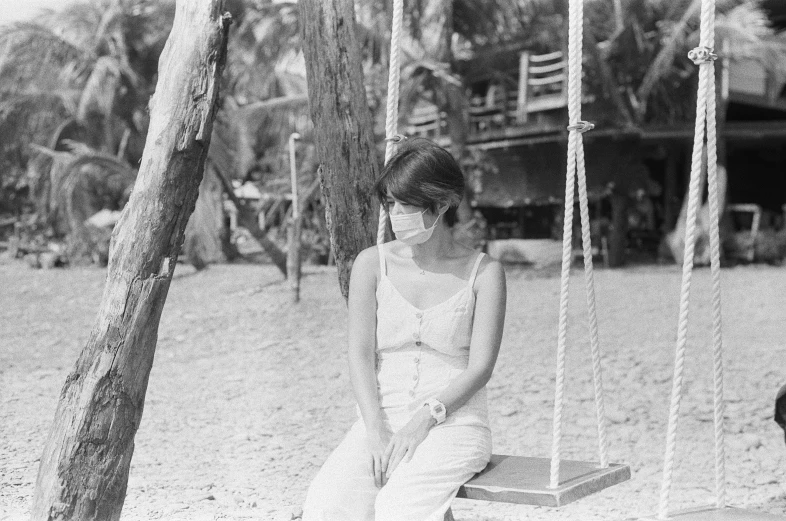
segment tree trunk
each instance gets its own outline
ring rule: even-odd
[[[287,275],[286,258],[286,254],[271,240],[267,236],[267,224],[265,229],[260,228],[258,218],[257,212],[250,209],[245,205],[243,205],[235,194],[231,183],[221,171],[216,170],[216,174],[224,189],[224,193],[228,196],[235,206],[237,210],[238,220],[240,225],[247,229],[269,257],[274,264],[282,273],[285,277]]]
[[[640,125],[644,124],[646,116],[649,98],[656,85],[667,72],[671,70],[676,51],[679,46],[684,40],[686,36],[686,31],[693,18],[700,12],[701,0],[691,0],[679,21],[673,26],[661,45],[658,53],[652,61],[640,84],[635,96],[639,104],[636,110],[636,123]]]
[[[453,0],[429,0],[422,3],[419,24],[420,42],[425,52],[426,57],[436,62],[450,65],[452,70],[453,57],[451,44],[454,32],[453,23]],[[465,153],[469,129],[468,114],[468,106],[463,86],[442,80],[442,89],[436,93],[435,100],[440,113],[445,112],[452,156],[459,162]],[[472,219],[472,209],[469,202],[472,194],[468,182],[465,195],[457,210],[457,221],[464,223]]]
[[[229,230],[226,224],[223,206],[223,188],[217,177],[214,167],[208,163],[199,190],[199,195],[193,212],[186,227],[183,248],[185,254],[191,264],[199,270],[211,263],[223,262],[233,257],[231,245],[229,239]]]
[[[364,86],[360,52],[355,32],[354,4],[353,0],[301,0],[300,5],[301,40],[305,57],[311,117],[314,124],[320,178],[328,228],[338,270],[339,283],[343,296],[347,299],[351,265],[358,253],[375,242],[379,205],[373,194],[373,184],[380,169],[373,140],[373,127]]]
[[[633,115],[624,101],[620,93],[619,85],[608,62],[608,53],[602,53],[594,36],[591,30],[585,30],[583,33],[583,40],[584,46],[591,57],[598,73],[602,84],[603,96],[609,99],[616,111],[618,118],[623,125],[628,127],[633,125]]]
[[[99,312],[88,341],[63,388],[53,424],[42,455],[36,484],[32,520],[118,520],[124,501],[135,434],[141,420],[147,384],[156,346],[158,325],[180,249],[188,217],[194,209],[209,144],[220,78],[224,66],[229,17],[222,17],[223,0],[178,0],[173,28],[160,59],[158,86],[151,102],[151,122],[135,188],[113,234],[107,279]]]

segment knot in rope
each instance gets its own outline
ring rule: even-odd
[[[407,139],[407,137],[401,134],[398,134],[398,133],[384,139],[386,140],[384,141],[391,142],[398,144]]]
[[[588,131],[594,129],[594,124],[587,121],[578,121],[578,122],[567,126],[567,131],[578,131],[579,133],[583,133]]]
[[[693,61],[695,65],[700,65],[704,63],[710,63],[718,58],[717,54],[714,53],[712,48],[704,46],[699,46],[688,52],[688,58]]]

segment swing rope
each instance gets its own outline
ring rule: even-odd
[[[671,488],[676,447],[676,438],[681,398],[688,323],[690,286],[694,259],[696,232],[696,221],[700,197],[702,152],[706,129],[709,217],[709,227],[711,259],[713,324],[713,354],[716,508],[724,508],[726,504],[725,456],[724,431],[723,370],[721,312],[719,217],[717,171],[716,106],[714,61],[716,57],[713,52],[714,40],[715,0],[702,0],[701,15],[700,46],[691,51],[688,56],[699,68],[697,104],[685,239],[678,333],[675,354],[675,363],[665,458],[658,518],[667,520],[669,496]]]
[[[399,56],[401,34],[403,22],[403,0],[394,0],[389,69],[388,93],[386,111],[386,140],[385,165],[397,151],[397,144],[404,138],[397,133],[400,73]],[[385,206],[381,203],[379,213],[377,239],[377,245],[385,243],[385,234],[388,217],[388,213]]]
[[[592,124],[581,120],[582,41],[583,37],[583,0],[570,0],[569,8],[568,79],[568,99],[569,127],[565,197],[559,326],[551,466],[550,471],[550,488],[556,488],[559,483],[560,449],[562,434],[562,415],[564,404],[565,366],[570,268],[572,261],[573,210],[576,176],[578,184],[586,290],[594,387],[598,428],[599,457],[601,467],[608,467],[606,424],[600,350],[595,298],[592,253],[584,152],[582,134],[593,128]]]

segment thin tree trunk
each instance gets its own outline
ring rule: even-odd
[[[286,254],[271,240],[267,236],[268,224],[264,230],[259,226],[258,215],[256,212],[249,211],[247,207],[243,205],[235,194],[231,183],[221,171],[215,170],[219,180],[224,188],[224,192],[230,199],[236,207],[238,218],[240,225],[247,229],[269,257],[274,264],[282,273],[285,277],[287,275],[286,258]]]
[[[364,87],[359,46],[356,37],[354,2],[350,0],[301,0],[299,4],[301,29],[301,40],[305,57],[311,117],[314,124],[319,171],[328,228],[338,270],[339,283],[343,296],[347,299],[351,265],[358,253],[375,242],[379,205],[373,194],[373,184],[379,171],[379,163],[373,141],[373,125]]]
[[[584,30],[584,46],[592,58],[599,74],[603,85],[604,94],[609,98],[622,121],[623,125],[628,126],[633,125],[633,116],[631,112],[621,96],[619,86],[608,63],[608,57],[603,55],[591,30]]]
[[[229,230],[225,223],[223,204],[223,189],[217,177],[215,166],[208,162],[200,185],[199,194],[194,211],[190,217],[185,232],[183,250],[188,260],[196,269],[203,269],[207,264],[223,262],[233,257],[229,240]]]
[[[700,10],[702,0],[692,0],[678,22],[672,29],[655,57],[652,61],[636,93],[636,98],[639,104],[636,110],[636,123],[641,126],[645,121],[649,98],[656,85],[671,68],[679,44],[685,40],[687,26]]]
[[[88,341],[63,388],[50,434],[45,444],[37,478],[32,520],[118,520],[124,503],[135,434],[141,421],[145,394],[156,345],[158,325],[180,249],[185,227],[195,204],[209,144],[220,78],[224,66],[229,17],[222,17],[223,0],[178,0],[172,32],[161,56],[158,85],[151,103],[151,123],[135,189],[114,231],[106,284],[99,312]]]
[[[453,0],[428,0],[421,6],[422,12],[419,22],[420,42],[425,52],[426,57],[440,63],[450,64],[452,69],[453,57],[451,44],[454,32],[453,25]],[[464,157],[469,130],[468,115],[468,106],[463,86],[443,81],[442,91],[437,93],[436,100],[439,112],[447,114],[446,118],[451,151],[452,155],[459,161]],[[468,184],[465,195],[457,210],[457,218],[459,222],[467,222],[472,219],[472,210],[468,200],[473,196]]]

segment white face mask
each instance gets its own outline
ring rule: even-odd
[[[397,238],[406,244],[411,245],[420,244],[425,242],[431,237],[440,217],[447,211],[448,207],[440,211],[432,227],[426,228],[423,219],[423,215],[426,211],[403,214],[390,214],[390,219],[393,230]]]

